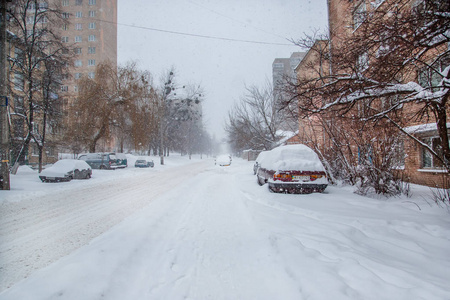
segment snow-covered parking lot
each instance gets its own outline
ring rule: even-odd
[[[429,188],[412,186],[412,198],[373,199],[354,195],[350,187],[327,187],[325,194],[295,195],[275,194],[258,185],[252,169],[253,163],[237,159],[228,167],[215,166],[213,159],[190,159],[172,155],[166,159],[167,165],[161,167],[155,159],[155,168],[145,169],[130,168],[113,171],[94,170],[93,179],[54,184],[40,182],[35,172],[23,170],[12,177],[12,190],[0,192],[0,299],[196,299],[406,299],[450,299],[450,215],[447,209],[428,204],[431,198]]]

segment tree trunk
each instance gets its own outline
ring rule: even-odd
[[[442,161],[444,166],[447,170],[448,173],[450,173],[450,149],[448,136],[447,125],[447,120],[446,111],[445,107],[440,106],[436,108],[437,124],[437,129],[439,137],[440,137],[442,150],[442,158],[437,157]]]

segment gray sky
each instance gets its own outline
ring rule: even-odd
[[[175,66],[177,77],[176,81],[178,85],[199,84],[203,87],[206,97],[203,105],[204,119],[210,133],[219,138],[225,137],[223,126],[230,108],[245,92],[245,86],[257,85],[262,86],[272,78],[272,63],[275,58],[290,56],[292,52],[301,51],[299,47],[288,45],[278,45],[250,43],[175,34],[153,30],[153,29],[229,39],[274,43],[289,44],[288,39],[301,37],[305,33],[310,33],[315,29],[325,30],[327,25],[327,11],[326,0],[118,0],[118,63],[123,64],[131,60],[138,62],[139,67],[151,72],[157,85],[162,73]]]

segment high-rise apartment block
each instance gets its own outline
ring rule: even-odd
[[[63,17],[68,19],[69,23],[62,28],[61,36],[63,41],[69,43],[74,44],[76,56],[71,69],[71,73],[61,87],[62,92],[67,92],[69,97],[78,91],[77,80],[84,76],[94,78],[96,65],[104,61],[109,60],[113,65],[117,65],[117,0],[52,0],[59,3],[63,12]]]

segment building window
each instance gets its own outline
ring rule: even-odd
[[[17,137],[25,138],[25,133],[24,126],[25,128],[25,123],[23,118],[14,118],[13,121],[13,125],[14,135]]]
[[[62,0],[62,6],[69,6],[69,0]]]
[[[82,54],[82,48],[75,48],[74,51],[75,54]]]
[[[88,62],[88,66],[95,66],[96,64],[96,63],[95,59],[89,59]]]
[[[75,73],[74,76],[75,79],[80,79],[82,75],[81,73]]]
[[[90,72],[89,71],[88,76],[90,79],[94,79],[95,77],[95,72]]]
[[[61,91],[63,92],[67,92],[68,90],[68,86],[64,85],[61,86]]]
[[[75,42],[82,42],[82,37],[80,36],[75,36]]]
[[[353,21],[354,29],[356,29],[363,23],[366,18],[366,6],[365,1],[362,1],[355,9],[353,13]]]
[[[62,26],[62,30],[65,31],[69,30],[68,29],[68,25],[67,24],[63,24]]]
[[[76,0],[75,3],[75,5],[80,6],[81,6],[83,1],[81,0]]]
[[[16,64],[23,65],[25,58],[24,52],[21,48],[17,47],[15,47],[14,50],[14,59]]]
[[[88,40],[88,41],[92,41],[91,42],[96,40],[96,36],[94,35],[89,35]]]
[[[69,41],[69,37],[68,36],[64,36],[63,38],[62,36],[62,42],[64,43],[68,43]]]
[[[91,22],[90,24],[89,22],[89,29],[96,29],[96,23],[95,22]]]
[[[78,92],[79,90],[78,86],[74,86],[74,92]]]
[[[38,23],[48,23],[48,19],[47,16],[42,16],[38,19]]]
[[[39,5],[39,9],[44,10],[48,9],[48,3],[46,2],[40,2]]]
[[[442,162],[433,156],[429,150],[422,146],[422,150],[421,157],[422,158],[421,165],[422,168],[434,168],[438,169],[443,167],[443,166]],[[427,138],[423,138],[422,141],[423,142],[429,146],[430,146],[433,151],[437,153],[439,157],[443,157],[443,152],[441,144],[441,139],[438,137],[431,137]]]
[[[14,112],[21,114],[23,114],[25,113],[25,109],[24,98],[19,96],[14,96]]]
[[[422,68],[418,72],[418,82],[421,87],[430,89],[434,92],[438,91],[439,89],[443,87],[442,82],[443,76],[443,72],[450,64],[450,54],[442,57],[430,66]]]
[[[83,12],[80,11],[76,12],[75,16],[77,17],[75,18],[82,18],[82,13]]]
[[[34,143],[32,145],[32,155],[34,156],[38,156],[39,154],[39,150],[38,146]],[[39,133],[37,131],[36,133],[34,126],[35,125],[33,122],[33,132],[37,134]],[[38,125],[37,123],[36,125]]]
[[[81,67],[82,65],[82,61],[80,60],[75,60],[74,64],[76,68],[77,67]]]
[[[89,5],[96,5],[96,0],[89,0]]]
[[[82,23],[76,23],[75,26],[75,30],[82,30]]]
[[[95,17],[96,15],[96,11],[91,10],[90,12],[89,10],[89,17]]]
[[[20,73],[14,73],[14,86],[16,90],[23,91],[24,89],[24,82],[23,75]]]
[[[63,13],[62,14],[62,18],[67,19],[69,18],[70,14],[66,12],[65,12]]]
[[[33,24],[34,22],[34,16],[27,16],[26,19],[26,23],[29,24]]]
[[[96,52],[96,47],[88,47],[88,53],[91,54],[95,54]]]

